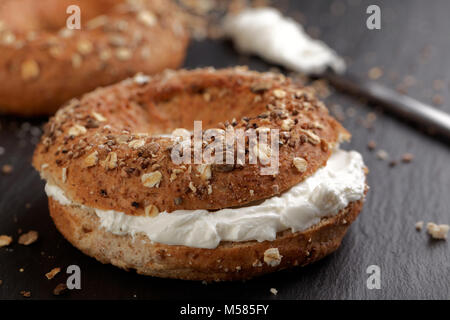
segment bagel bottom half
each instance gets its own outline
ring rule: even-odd
[[[140,274],[152,276],[190,280],[217,281],[242,280],[294,266],[302,266],[315,262],[336,250],[340,245],[343,238],[352,222],[356,219],[363,206],[363,200],[353,202],[334,216],[322,219],[319,223],[304,231],[293,233],[289,230],[278,233],[277,238],[271,241],[222,242],[216,249],[203,249],[184,246],[168,245],[151,242],[145,235],[116,235],[101,228],[99,219],[93,211],[75,206],[65,206],[50,197],[49,202],[50,213],[58,229],[69,242],[86,254],[105,264],[109,263],[126,270],[135,270]],[[266,250],[272,248],[277,248],[282,258],[278,263],[268,263],[264,258]]]

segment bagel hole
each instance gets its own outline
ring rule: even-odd
[[[256,103],[254,99],[255,95],[251,94],[247,91],[234,88],[212,87],[205,88],[196,86],[187,90],[162,94],[155,98],[151,99],[151,103],[141,103],[147,111],[149,129],[152,134],[169,134],[178,128],[182,128],[193,131],[195,121],[202,121],[202,130],[217,128],[219,123],[232,122],[233,119],[239,120],[245,117],[253,118],[265,111],[265,103],[262,101]]]

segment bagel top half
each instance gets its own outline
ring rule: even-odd
[[[45,132],[34,154],[33,165],[48,182],[61,188],[70,199],[85,206],[106,210],[113,210],[136,216],[144,215],[148,206],[155,206],[159,212],[170,212],[181,209],[204,209],[213,210],[245,205],[280,194],[305,179],[327,163],[333,149],[341,140],[349,138],[349,133],[335,120],[331,117],[322,103],[306,88],[302,88],[280,74],[251,72],[244,68],[223,69],[225,70],[203,69],[188,71],[170,71],[151,77],[140,75],[109,87],[101,88],[72,101],[56,113],[45,127]],[[279,172],[274,175],[261,175],[261,163],[250,165],[247,158],[245,165],[177,165],[172,162],[170,153],[174,145],[173,139],[163,136],[177,128],[192,130],[194,120],[203,120],[203,129],[214,128],[224,129],[228,126],[245,129],[272,128],[280,130],[279,156]],[[295,164],[294,158],[306,159],[306,165],[301,171]]]
[[[167,68],[178,68],[184,60],[189,39],[183,15],[172,0],[3,0],[0,3],[0,83],[0,112],[22,115],[38,115],[54,113],[58,107],[73,97],[77,97],[98,87],[115,83],[139,72],[151,74],[159,72]],[[78,6],[80,13],[80,29],[67,28],[67,22],[74,23],[70,16],[75,14],[73,6]]]

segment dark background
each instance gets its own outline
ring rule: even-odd
[[[314,265],[281,272],[245,282],[205,284],[145,277],[123,271],[109,265],[103,265],[84,255],[74,248],[58,233],[49,216],[43,182],[29,164],[39,132],[38,128],[45,120],[20,119],[8,117],[0,117],[0,145],[5,151],[0,156],[0,165],[11,164],[15,170],[9,175],[0,175],[0,234],[13,235],[15,242],[9,248],[0,248],[0,299],[24,299],[20,294],[21,290],[31,291],[32,299],[216,299],[222,298],[277,299],[450,299],[450,254],[448,241],[431,241],[425,231],[417,232],[413,226],[419,220],[450,224],[450,144],[428,136],[413,126],[380,111],[377,107],[335,92],[325,101],[353,135],[352,143],[343,147],[360,151],[370,169],[369,182],[371,189],[364,209],[358,220],[353,224],[338,251]],[[450,1],[401,0],[395,1],[340,0],[334,1],[310,1],[289,1],[275,1],[275,5],[304,24],[309,33],[319,37],[347,59],[350,73],[367,78],[369,69],[377,66],[384,71],[379,81],[390,88],[406,87],[410,96],[450,112],[449,96],[450,74]],[[204,66],[226,67],[246,63],[256,70],[267,70],[272,67],[255,58],[239,57],[227,41],[207,41],[192,43],[185,66],[189,68]],[[54,297],[51,290],[66,279],[65,269],[72,264],[80,265],[82,272],[82,290],[69,292],[63,297]],[[378,4],[382,11],[382,30],[370,31],[365,27],[366,9],[369,4]],[[381,290],[368,290],[366,286],[366,268],[374,264],[381,267]],[[18,229],[40,231],[39,241],[28,247],[17,245]],[[375,151],[369,151],[367,145],[370,140],[376,141],[378,149],[387,150],[391,160],[378,160]],[[405,152],[414,154],[414,162],[390,167],[389,161],[400,159]],[[54,280],[47,280],[44,274],[56,266],[64,269]],[[377,116],[370,129],[366,128],[367,119],[372,119]],[[275,287],[279,294],[275,297],[268,291]]]

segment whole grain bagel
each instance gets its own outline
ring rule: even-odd
[[[173,2],[168,0],[39,0],[1,0],[0,5],[0,91],[0,112],[28,116],[54,113],[60,105],[72,98],[102,86],[114,83],[142,71],[149,74],[157,73],[167,68],[178,68],[184,59],[189,38],[180,12]],[[71,15],[65,12],[70,5],[76,5],[80,8],[81,18],[81,29],[70,29],[66,27],[66,21]]]
[[[350,137],[349,133],[328,114],[328,110],[314,95],[310,88],[303,88],[280,74],[252,72],[243,67],[219,70],[209,69],[169,71],[151,77],[140,74],[112,86],[98,89],[70,102],[52,117],[34,154],[33,165],[52,188],[60,190],[64,197],[48,193],[50,211],[57,227],[72,244],[100,261],[149,275],[196,280],[228,280],[243,279],[295,265],[304,265],[321,258],[337,248],[350,224],[362,209],[363,197],[354,199],[332,216],[324,214],[315,223],[300,231],[280,230],[272,241],[220,241],[216,247],[181,245],[159,243],[142,234],[124,234],[107,231],[96,214],[97,210],[104,212],[107,220],[116,212],[125,214],[119,219],[145,218],[150,224],[153,218],[197,210],[209,210],[212,216],[224,208],[251,207],[267,199],[281,195],[306,180],[324,167],[338,144]],[[246,163],[233,165],[215,164],[176,164],[170,156],[175,144],[173,137],[165,136],[177,128],[193,129],[194,120],[202,120],[204,129],[279,129],[279,171],[274,175],[261,175],[262,163],[248,164],[249,144],[246,140]],[[276,250],[275,255],[284,258],[277,264],[260,265],[271,248]]]

